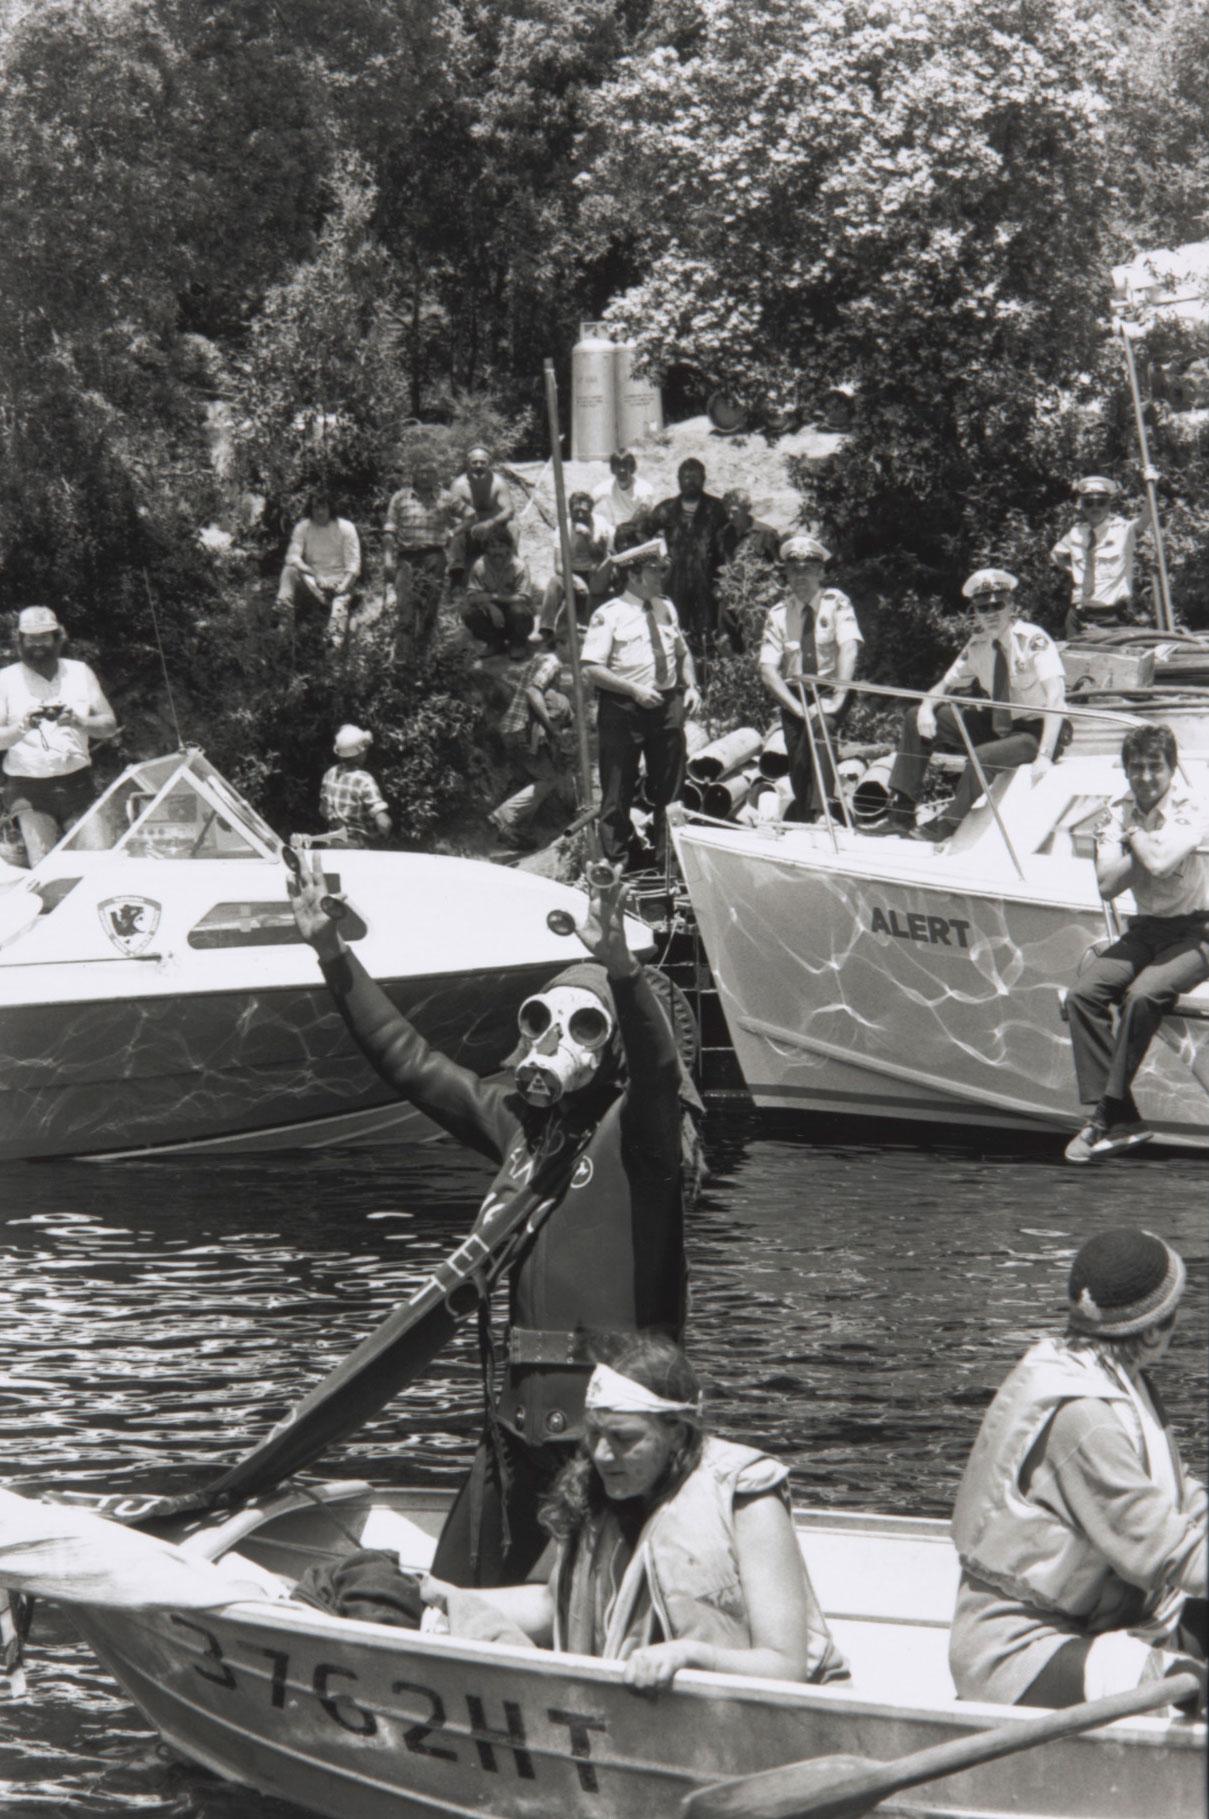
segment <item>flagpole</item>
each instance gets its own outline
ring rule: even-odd
[[[563,582],[569,658],[576,723],[580,811],[587,812],[593,807],[593,787],[585,697],[580,656],[574,580],[571,562],[571,546],[560,441],[557,383],[553,361],[548,359],[544,363],[544,376]],[[599,857],[599,836],[594,817],[587,825],[592,856]]]

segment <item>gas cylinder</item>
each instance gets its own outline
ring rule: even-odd
[[[614,373],[614,347],[601,323],[583,322],[571,358],[571,451],[573,461],[606,460],[618,446]]]
[[[625,341],[616,345],[613,352],[616,419],[616,446],[623,447],[663,428],[663,415],[661,391],[651,378],[634,370],[638,354],[637,343]]]

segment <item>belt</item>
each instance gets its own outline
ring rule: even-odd
[[[573,1331],[557,1331],[511,1326],[507,1334],[507,1357],[510,1365],[591,1366],[596,1362],[594,1352],[602,1341],[627,1339],[631,1334],[609,1329],[577,1329]]]

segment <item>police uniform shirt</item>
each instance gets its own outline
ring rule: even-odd
[[[1209,845],[1209,804],[1195,796],[1178,776],[1158,803],[1146,814],[1141,813],[1131,792],[1113,801],[1095,830],[1097,859],[1102,845],[1124,852],[1123,839],[1130,829],[1137,828],[1160,836],[1156,843],[1159,863],[1163,864],[1165,847],[1173,854],[1186,847],[1194,833],[1200,846]],[[1187,852],[1163,877],[1148,872],[1135,858],[1130,885],[1139,915],[1171,918],[1209,912],[1209,853],[1193,850]]]
[[[1014,706],[1026,711],[1014,716],[1019,719],[1032,718],[1047,710],[1045,683],[1060,678],[1065,685],[1065,673],[1061,657],[1054,642],[1044,630],[1028,622],[1017,620],[1002,640],[1009,665],[1008,701]],[[939,692],[947,694],[975,682],[979,683],[987,696],[994,698],[995,637],[980,633],[972,637],[942,678]]]
[[[648,607],[628,591],[600,606],[591,617],[581,650],[581,664],[603,666],[620,679],[641,687],[656,688],[656,669],[649,625],[652,616],[667,659],[668,679],[663,688],[679,686],[681,660],[686,649],[674,604],[664,597],[656,597]]]
[[[839,649],[846,644],[860,644],[863,639],[850,598],[838,588],[824,588],[813,603],[813,630],[816,658],[816,674],[829,682],[837,676]],[[801,676],[803,669],[801,654],[803,628],[809,609],[791,595],[768,610],[758,661],[759,665],[773,667],[784,679],[791,680]]]
[[[1083,604],[1082,591],[1091,531],[1095,546],[1094,586],[1088,600],[1102,606],[1114,605],[1131,599],[1137,522],[1114,514],[1094,529],[1087,520],[1079,520],[1053,547],[1051,554],[1056,558],[1063,554],[1069,555],[1073,602],[1077,606]]]

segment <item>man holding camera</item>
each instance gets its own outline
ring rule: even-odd
[[[94,800],[89,739],[105,738],[116,732],[117,721],[93,671],[87,664],[60,655],[67,636],[54,612],[45,606],[27,606],[18,615],[17,646],[19,661],[0,670],[0,751],[4,751],[3,811],[16,819],[33,867]]]

